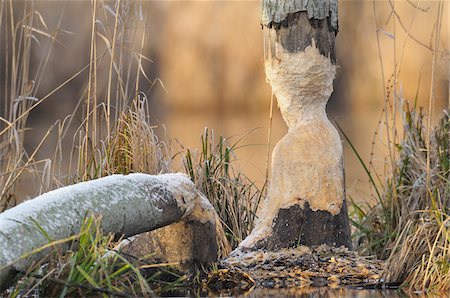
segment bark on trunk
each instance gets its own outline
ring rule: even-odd
[[[208,234],[201,238],[205,242],[196,244],[205,248],[201,251],[194,251],[203,255],[195,255],[196,261],[202,262],[213,261],[217,258],[217,245],[215,239],[215,215],[213,207],[205,197],[197,190],[195,186],[187,176],[182,174],[168,174],[156,176],[141,174],[132,174],[127,176],[115,175],[62,188],[42,195],[34,199],[25,202],[0,214],[0,289],[4,289],[10,282],[16,271],[25,271],[34,260],[38,260],[46,253],[45,251],[17,261],[25,254],[48,243],[47,235],[53,240],[64,239],[75,234],[80,230],[84,217],[89,214],[102,215],[102,228],[105,233],[115,233],[121,235],[129,236],[153,230],[178,221],[186,219],[186,224],[204,224],[209,227]],[[42,233],[38,225],[46,232],[47,236]]]
[[[325,110],[326,104],[333,90],[333,81],[336,69],[335,38],[338,30],[337,17],[337,0],[262,0],[262,21],[265,37],[265,66],[267,78],[277,98],[282,115],[289,129],[288,133],[275,147],[272,158],[271,184],[266,198],[258,214],[258,219],[255,229],[240,245],[240,249],[264,249],[275,250],[286,247],[294,247],[300,244],[310,246],[325,244],[351,247],[351,242],[344,188],[343,151],[339,134],[327,118]]]

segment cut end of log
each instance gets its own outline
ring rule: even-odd
[[[199,268],[204,265],[217,261],[218,257],[218,245],[216,229],[217,217],[215,210],[208,200],[197,191],[198,195],[195,201],[195,207],[180,221],[171,225],[160,228],[156,230],[138,235],[133,237],[129,240],[125,240],[120,246],[120,250],[126,254],[138,258],[142,258],[147,256],[146,262],[156,263],[171,263],[178,269],[184,272],[193,273]]]

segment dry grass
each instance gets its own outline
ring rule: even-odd
[[[51,58],[52,50],[60,35],[69,32],[61,28],[65,5],[55,28],[49,28],[41,14],[35,9],[33,0],[17,3],[10,1],[0,1],[0,36],[3,41],[1,49],[2,81],[0,85],[3,104],[0,108],[0,187],[0,211],[13,206],[28,196],[33,196],[56,187],[94,178],[114,171],[112,162],[107,161],[113,145],[111,133],[119,128],[113,125],[118,125],[123,114],[132,113],[140,113],[131,125],[135,125],[145,117],[148,123],[148,113],[143,115],[142,108],[136,106],[138,101],[145,107],[145,95],[139,93],[142,80],[149,81],[142,65],[150,60],[142,54],[146,34],[145,30],[146,20],[141,18],[140,4],[125,0],[116,2],[93,0],[92,5],[92,28],[90,58],[89,64],[85,66],[44,96],[37,98],[40,85],[47,72],[46,66]],[[58,90],[69,85],[77,77],[86,78],[88,83],[73,113],[64,119],[58,120],[42,135],[41,140],[31,152],[25,149],[26,140],[31,130],[27,125],[28,116],[38,106],[56,94]],[[55,153],[46,154],[47,158],[37,159],[43,146],[51,137],[56,138]],[[48,45],[47,54],[38,61],[31,61],[31,54],[36,47],[43,47]],[[75,128],[72,138],[72,155],[68,154],[64,145]],[[150,128],[139,127],[141,133],[155,138]],[[36,191],[28,193],[18,192],[24,188],[23,184]],[[31,62],[39,66],[31,71]],[[82,119],[77,128],[77,119]],[[148,163],[143,167],[149,167]]]
[[[387,165],[386,182],[382,182],[371,161],[370,168],[363,164],[370,178],[373,189],[377,196],[377,205],[367,210],[355,205],[357,215],[353,222],[358,231],[365,252],[387,259],[384,275],[386,281],[402,283],[402,287],[413,291],[428,292],[448,292],[450,288],[450,264],[449,259],[450,237],[450,153],[449,149],[450,134],[449,110],[444,110],[437,125],[433,125],[434,85],[435,64],[439,47],[440,29],[442,22],[443,1],[439,1],[434,34],[434,43],[430,48],[433,52],[433,62],[431,66],[431,86],[427,116],[417,105],[418,97],[414,98],[414,104],[410,106],[409,101],[404,98],[399,85],[399,65],[396,61],[394,73],[385,85],[384,127],[379,127],[386,133],[389,151]],[[403,26],[394,5],[391,3],[394,26],[396,22]],[[402,60],[403,48],[400,57],[394,51],[395,61]],[[404,130],[397,132],[399,122]],[[381,67],[383,71],[383,58],[380,53]],[[374,16],[378,13],[374,1]],[[394,50],[396,40],[394,36]],[[379,49],[381,45],[378,39]]]
[[[143,80],[150,81],[145,73],[143,63],[150,60],[143,55],[142,51],[144,46],[146,33],[146,20],[141,17],[139,12],[142,8],[139,3],[131,1],[106,2],[94,0],[92,4],[92,31],[90,47],[90,58],[88,78],[88,84],[80,105],[83,121],[74,134],[73,149],[75,160],[70,162],[70,166],[76,163],[76,176],[71,178],[71,182],[88,180],[115,173],[116,169],[120,173],[146,169],[151,173],[161,172],[167,167],[150,159],[156,157],[163,158],[162,153],[164,145],[158,142],[152,127],[148,126],[149,118],[147,102],[145,94],[139,92]],[[125,162],[121,167],[117,162]],[[139,151],[136,146],[143,146]],[[68,173],[73,172],[70,167]],[[130,167],[127,171],[124,167]]]
[[[32,44],[40,38],[50,39],[49,52],[54,45],[57,35],[49,32],[46,24],[39,12],[35,11],[31,2],[25,2],[21,9],[14,10],[12,1],[0,1],[0,38],[7,41],[1,47],[2,56],[0,62],[2,69],[0,87],[0,95],[3,104],[0,109],[0,212],[18,203],[21,199],[18,195],[21,184],[25,177],[35,183],[35,188],[40,191],[47,191],[49,186],[45,178],[50,175],[49,159],[37,160],[36,155],[47,139],[54,127],[50,127],[43,135],[41,141],[36,148],[30,152],[25,149],[25,138],[28,129],[27,122],[30,112],[49,97],[47,95],[40,99],[35,97],[48,61],[47,57],[42,57],[36,74],[30,74]],[[60,23],[58,23],[56,30],[59,30]]]
[[[395,212],[392,213],[392,222],[398,223],[392,227],[394,236],[386,245],[390,252],[385,275],[388,280],[403,281],[412,289],[421,291],[450,290],[450,265],[448,258],[450,243],[449,233],[450,205],[450,172],[449,168],[450,158],[449,146],[450,142],[450,124],[448,112],[446,112],[433,132],[430,142],[431,147],[427,150],[425,139],[426,130],[423,124],[423,114],[407,111],[405,115],[405,130],[407,134],[400,151],[400,160],[397,167],[398,180],[391,184],[397,188],[398,197],[390,203],[391,207]],[[432,152],[429,156],[430,162],[427,167],[427,152]],[[428,183],[426,177],[428,167],[430,178]]]
[[[36,193],[47,191],[53,187],[96,178],[116,173],[144,172],[154,174],[170,171],[173,153],[170,144],[159,140],[154,127],[150,125],[147,101],[144,94],[140,92],[142,80],[150,81],[143,67],[147,59],[142,53],[146,35],[146,20],[140,17],[138,1],[112,1],[92,0],[91,38],[88,64],[41,98],[36,97],[50,56],[42,57],[36,74],[29,74],[33,40],[49,39],[48,56],[62,31],[61,18],[53,30],[49,29],[41,15],[34,9],[33,2],[24,2],[20,9],[13,9],[13,2],[0,0],[0,38],[6,41],[2,47],[2,67],[0,96],[5,99],[0,111],[0,212],[18,203],[21,199],[18,194],[24,179],[33,185]],[[388,258],[385,279],[393,281],[403,281],[411,290],[430,291],[450,291],[449,235],[450,197],[449,115],[445,113],[436,129],[432,127],[432,108],[435,96],[433,86],[430,91],[428,119],[414,104],[411,108],[401,94],[398,75],[402,58],[395,51],[394,73],[385,86],[384,129],[389,143],[388,176],[385,183],[370,165],[366,168],[377,194],[378,205],[369,211],[356,207],[360,218],[353,222],[366,239],[366,251]],[[147,281],[120,256],[116,256],[112,266],[101,258],[112,243],[111,236],[103,236],[92,220],[88,220],[80,236],[80,248],[69,255],[58,255],[48,263],[44,276],[31,267],[34,277],[30,274],[16,289],[31,292],[39,286],[47,295],[81,293],[88,294],[97,293],[122,295],[126,289],[135,295],[152,294]],[[216,139],[212,131],[206,130],[202,137],[200,150],[187,150],[183,158],[185,170],[201,191],[205,193],[216,209],[232,247],[236,246],[253,228],[257,206],[264,195],[265,187],[260,189],[240,171],[234,152],[239,146],[239,141],[230,144],[223,138]],[[37,107],[78,76],[84,76],[88,82],[75,111],[64,120],[58,121],[43,134],[38,146],[30,151],[25,149],[28,115]],[[57,144],[53,158],[37,159],[38,152],[52,133],[56,134]],[[433,75],[438,52],[442,13],[440,8],[433,45],[428,47],[433,51]],[[70,136],[73,143],[69,158],[61,143]],[[407,32],[393,6],[394,36],[396,22]],[[68,134],[78,118],[82,119],[73,134]],[[396,124],[401,120],[403,125],[403,133],[398,133]],[[59,282],[60,288],[41,286]],[[64,160],[70,162],[67,170],[62,169]],[[383,58],[379,56],[385,83]],[[394,50],[399,45],[394,37]]]
[[[139,3],[125,0],[112,2],[99,0],[92,0],[92,26],[89,63],[43,98],[35,98],[39,83],[29,78],[31,43],[40,27],[47,27],[43,19],[35,9],[31,2],[23,2],[23,10],[17,15],[10,2],[0,0],[0,16],[9,18],[0,20],[0,32],[6,32],[12,40],[7,39],[7,64],[4,93],[7,100],[2,110],[0,140],[1,171],[0,182],[1,197],[0,212],[20,201],[15,196],[26,173],[37,186],[41,193],[52,188],[97,178],[117,173],[126,174],[134,172],[157,174],[171,171],[173,158],[172,148],[168,140],[159,141],[155,127],[150,125],[149,109],[146,95],[140,91],[142,80],[149,80],[144,70],[144,62],[150,60],[142,54],[146,33],[146,20],[141,19]],[[34,265],[9,295],[13,297],[22,293],[59,296],[79,294],[85,295],[96,294],[122,296],[132,295],[139,296],[152,295],[154,289],[148,282],[155,283],[155,276],[148,278],[143,276],[140,268],[135,268],[120,255],[114,254],[113,260],[107,260],[102,256],[115,244],[111,235],[103,235],[98,226],[98,219],[88,219],[77,237],[78,244],[70,253],[62,254],[56,250],[40,263]],[[230,251],[221,223],[225,226],[226,235],[235,247],[252,229],[257,205],[263,194],[262,190],[240,172],[234,153],[238,144],[230,146],[221,137],[218,146],[214,145],[214,136],[206,131],[197,160],[188,149],[184,159],[187,173],[212,202],[221,219],[217,226],[218,238],[224,256]],[[87,82],[75,110],[63,120],[58,121],[46,132],[37,148],[29,155],[25,147],[28,113],[78,76],[86,78]],[[44,160],[36,160],[35,156],[50,134],[56,136],[56,147],[52,157]],[[49,31],[43,37],[51,39],[51,46],[56,40],[56,35]],[[45,75],[45,64],[49,57],[43,58],[41,75]],[[68,141],[72,143],[71,150],[66,150],[63,144]],[[20,19],[18,24],[9,21]],[[172,287],[172,281],[166,285]],[[185,277],[180,277],[176,284]]]
[[[395,163],[392,175],[388,177],[377,205],[367,210],[358,206],[354,206],[359,217],[353,219],[353,224],[357,229],[361,247],[365,253],[374,254],[381,258],[387,259],[386,268],[384,275],[385,280],[393,282],[402,282],[403,286],[416,291],[450,291],[450,263],[448,258],[450,245],[450,153],[449,149],[450,139],[450,124],[448,111],[444,111],[443,115],[438,124],[432,131],[428,148],[426,139],[427,131],[422,111],[414,107],[410,108],[405,100],[405,110],[403,114],[403,139],[396,147],[398,158]]]
[[[138,260],[139,266],[132,264],[129,260],[130,256],[124,255],[114,249],[116,243],[113,235],[104,235],[100,227],[102,218],[86,218],[78,234],[62,241],[58,241],[59,245],[51,245],[52,249],[46,257],[32,265],[7,296],[12,297],[45,296],[43,297],[88,296],[98,295],[120,297],[148,297],[162,294],[167,291],[171,291],[184,284],[185,277],[178,275],[176,271],[165,265],[148,264],[144,259]],[[60,250],[61,243],[72,248],[63,255]]]
[[[169,172],[173,155],[170,147],[166,143],[159,140],[155,132],[156,127],[150,126],[148,120],[149,118],[146,97],[135,101],[130,109],[126,112],[121,113],[110,138],[107,142],[108,154],[105,162],[101,164],[105,172],[103,175],[114,173],[128,174],[132,172],[138,172],[152,174],[159,174]]]
[[[7,54],[2,58],[5,74],[1,75],[2,96],[7,100],[1,108],[0,141],[0,212],[20,202],[21,198],[17,197],[22,181],[26,178],[28,183],[34,183],[38,191],[44,192],[56,185],[60,186],[118,173],[142,172],[156,174],[169,171],[171,159],[170,147],[159,141],[155,132],[155,127],[149,125],[149,112],[145,94],[139,92],[141,81],[148,79],[144,71],[142,49],[145,41],[145,20],[139,18],[139,4],[132,1],[121,1],[113,2],[92,0],[92,32],[90,58],[89,64],[42,98],[36,98],[41,76],[45,75],[45,65],[50,57],[43,57],[36,77],[30,78],[32,43],[43,37],[51,39],[50,45],[56,42],[57,32],[62,31],[58,24],[53,33],[48,30],[43,18],[34,8],[33,2],[14,3],[10,1],[0,1],[0,33],[6,42],[2,52]],[[103,235],[97,219],[88,219],[77,237],[73,251],[63,255],[56,250],[40,263],[34,265],[8,296],[36,294],[47,296],[86,295],[97,294],[119,296],[149,296],[154,294],[149,282],[156,286],[156,276],[144,277],[141,268],[133,267],[123,256],[116,254],[110,259],[103,257],[115,244],[112,235]],[[88,83],[73,113],[63,120],[57,122],[45,133],[37,147],[29,154],[25,146],[28,129],[27,122],[29,113],[75,77],[84,75],[87,70]],[[44,160],[36,160],[36,155],[51,133],[56,134],[57,144],[53,156]],[[72,151],[65,150],[63,144],[68,137],[72,138]],[[161,291],[172,286],[172,281],[158,286],[156,290]],[[82,119],[72,137],[70,133],[78,119]],[[67,171],[62,168],[67,160],[69,165]],[[159,274],[166,269],[161,268],[152,273]],[[177,276],[174,280],[181,281],[184,277]],[[43,31],[43,27],[50,32]]]

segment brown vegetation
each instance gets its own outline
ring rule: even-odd
[[[146,70],[150,62],[144,53],[148,43],[147,18],[140,18],[140,6],[132,1],[122,1],[120,5],[93,0],[88,23],[77,19],[80,28],[88,33],[87,43],[79,42],[70,54],[62,55],[57,48],[73,35],[63,26],[65,15],[51,19],[41,14],[38,3],[0,0],[1,79],[0,136],[0,212],[15,205],[27,197],[64,185],[116,173],[144,172],[157,173],[170,171],[177,149],[150,122],[149,104],[146,94],[139,91],[155,84]],[[339,49],[343,63],[342,72],[357,77],[349,86],[349,101],[357,117],[342,126],[352,134],[366,134],[369,127],[352,123],[367,123],[366,110],[376,110],[374,98],[379,98],[384,89],[384,114],[376,133],[387,138],[388,146],[378,151],[389,152],[388,160],[379,163],[386,171],[377,171],[377,164],[373,158],[366,168],[371,177],[374,197],[379,204],[369,213],[356,204],[354,224],[362,234],[367,252],[388,258],[386,279],[404,281],[413,290],[448,290],[450,286],[448,225],[449,175],[449,114],[440,115],[441,122],[435,127],[436,111],[443,106],[443,88],[436,87],[446,70],[442,63],[449,54],[444,48],[448,21],[444,10],[436,21],[436,28],[429,43],[426,37],[434,25],[430,24],[417,29],[418,20],[428,19],[444,1],[417,9],[409,2],[388,1],[376,11],[378,46],[384,74],[393,73],[392,79],[382,78],[386,86],[373,93],[368,84],[377,86],[376,65],[371,46],[364,51],[361,44],[370,42],[367,37],[368,27],[355,25],[356,15],[361,12],[357,9],[342,18],[339,48],[352,44],[353,50]],[[135,295],[149,294],[156,276],[144,277],[138,267],[131,265],[119,254],[115,254],[113,263],[103,262],[104,253],[113,246],[111,237],[102,235],[95,223],[96,219],[88,219],[85,228],[75,238],[87,248],[67,255],[54,254],[47,267],[34,266],[16,289],[31,293],[40,286],[44,294],[99,293],[119,295],[125,290]],[[202,135],[201,150],[183,150],[182,159],[186,172],[216,207],[225,227],[226,235],[234,247],[253,227],[256,209],[265,189],[243,174],[235,154],[239,141],[231,144],[207,131]],[[245,47],[230,33],[230,40],[237,45],[230,53],[225,66],[233,66],[226,75],[221,76],[221,68],[216,69],[214,80],[206,85],[211,93],[200,92],[209,74],[207,67],[190,69],[219,34],[215,26],[208,43],[196,46],[193,62],[184,67],[185,73],[175,67],[177,62],[169,53],[160,53],[162,76],[179,78],[173,85],[171,106],[187,97],[185,88],[194,71],[198,73],[196,86],[202,100],[235,98],[253,108],[269,98],[259,62],[248,57],[262,57],[260,43],[245,40]],[[72,84],[77,86],[61,97],[77,98],[74,110],[43,131],[33,130],[39,141],[30,149],[26,140],[32,136],[28,117],[44,106],[49,119],[54,100],[59,92]],[[183,36],[186,19],[175,22],[178,17],[171,3],[169,8],[158,8],[173,21],[159,33],[172,43],[171,36]],[[239,20],[258,24],[258,4],[249,3],[252,11],[251,18],[241,9]],[[204,8],[200,14],[209,17],[195,18],[209,23],[213,13],[222,14],[220,3],[209,9]],[[68,64],[70,59],[79,68],[71,73],[59,72],[54,63]],[[388,63],[385,58],[391,46],[383,46],[382,41],[394,42],[394,63]],[[410,61],[419,57],[426,64],[422,77],[420,67]],[[428,101],[429,108],[426,120],[418,107]],[[367,2],[350,3],[367,13]],[[362,161],[371,155],[369,147],[362,149]],[[253,94],[240,97],[236,93],[252,88]],[[219,60],[221,56],[209,55],[206,64]],[[171,281],[182,282],[187,277],[173,275]],[[196,3],[183,3],[194,14]],[[182,45],[172,51],[189,55]],[[261,73],[258,83],[249,81],[256,73]],[[280,136],[285,128],[277,126],[275,139]],[[240,81],[240,70],[251,68]],[[260,37],[259,25],[251,34]],[[159,289],[163,290],[168,280],[162,280]],[[218,112],[222,115],[221,104],[214,104]],[[234,86],[230,94],[224,95],[229,86]],[[401,11],[408,16],[407,21],[401,17]],[[405,98],[413,99],[414,103],[407,104]],[[346,31],[360,37],[355,40]],[[154,268],[155,264],[145,264],[146,268]],[[56,284],[61,285],[51,289],[46,286]],[[342,11],[350,5],[344,1]],[[242,54],[235,64],[236,53]],[[198,27],[205,28],[208,24],[202,23]],[[420,31],[417,38],[413,29]],[[209,51],[218,51],[219,45]],[[179,35],[169,35],[173,30]],[[251,66],[244,64],[251,59]],[[216,88],[226,82],[225,87]]]

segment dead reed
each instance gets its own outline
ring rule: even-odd
[[[432,108],[434,104],[435,64],[439,47],[440,29],[442,25],[442,17],[443,1],[437,2],[438,10],[434,35],[434,44],[429,47],[433,54],[431,85],[427,116],[417,105],[417,95],[412,105],[404,98],[399,85],[399,70],[405,44],[409,34],[396,10],[393,2],[389,1],[391,5],[394,27],[394,55],[395,71],[389,80],[385,81],[383,60],[380,41],[378,38],[379,56],[385,88],[384,127],[379,127],[386,132],[389,152],[385,183],[380,179],[381,175],[377,173],[371,161],[369,167],[360,159],[370,179],[377,201],[377,205],[368,209],[355,205],[353,222],[359,237],[359,243],[367,254],[375,254],[379,257],[387,259],[384,277],[386,281],[402,283],[402,287],[413,291],[428,292],[448,292],[450,288],[449,236],[450,200],[450,153],[449,149],[450,139],[449,110],[444,110],[437,125],[433,124]],[[403,43],[403,48],[398,58],[395,49],[395,23],[399,24],[408,34]],[[377,16],[376,1],[373,2],[375,20]],[[403,129],[398,133],[397,128],[399,123]],[[377,24],[377,39],[380,28]]]
[[[201,137],[201,145],[200,150],[192,151],[188,148],[183,158],[183,163],[185,170],[197,186],[199,190],[203,192],[214,206],[223,224],[227,238],[230,242],[232,248],[236,247],[250,232],[253,228],[258,206],[265,193],[265,184],[261,189],[240,171],[238,160],[235,155],[235,151],[239,148],[240,139],[231,145],[224,137],[215,138],[214,131],[206,128],[204,133]]]
[[[0,88],[0,96],[3,104],[0,109],[0,212],[16,204],[21,201],[19,190],[24,178],[33,182],[35,187],[38,191],[47,191],[49,186],[50,167],[51,161],[47,159],[37,159],[36,155],[56,126],[50,127],[42,136],[41,140],[34,150],[30,151],[25,150],[25,138],[28,132],[27,122],[30,112],[47,99],[48,95],[38,99],[36,94],[42,79],[42,76],[48,61],[48,57],[41,57],[36,74],[31,74],[30,69],[32,45],[39,38],[50,39],[49,48],[50,53],[56,41],[57,35],[50,32],[45,21],[39,12],[35,10],[32,2],[25,2],[21,9],[14,10],[12,1],[0,1],[0,39],[5,40],[0,49],[2,54],[0,62],[2,68]],[[55,29],[60,30],[60,22]]]
[[[2,94],[7,100],[1,110],[0,139],[0,192],[0,212],[20,202],[21,198],[16,198],[21,181],[26,178],[37,184],[41,193],[53,188],[118,173],[125,174],[136,172],[157,174],[171,171],[174,154],[168,138],[160,140],[157,135],[157,127],[150,125],[149,107],[145,93],[140,92],[143,79],[153,85],[145,72],[144,63],[151,61],[143,55],[146,32],[146,21],[142,16],[140,3],[126,0],[114,1],[92,0],[91,5],[91,34],[88,64],[42,98],[36,98],[40,82],[45,73],[45,68],[50,56],[43,57],[37,77],[30,78],[30,57],[33,50],[32,41],[41,38],[51,38],[50,46],[57,42],[57,32],[64,32],[60,25],[52,30],[48,28],[42,16],[36,11],[32,2],[25,2],[16,6],[24,10],[17,10],[12,2],[0,0],[0,34],[6,34],[5,59],[1,62],[6,64]],[[122,255],[113,252],[113,258],[107,260],[104,256],[115,244],[111,235],[103,235],[99,225],[99,219],[89,218],[76,238],[74,250],[64,255],[58,252],[57,246],[52,254],[31,268],[8,295],[14,297],[22,293],[48,295],[98,294],[120,296],[144,296],[153,295],[155,291],[163,292],[184,281],[185,276],[178,276],[170,281],[159,283],[156,277],[167,269],[156,264],[146,264],[144,268],[133,267]],[[257,205],[264,193],[240,171],[234,151],[238,148],[239,141],[230,146],[222,136],[217,146],[212,132],[206,129],[198,155],[191,150],[184,151],[185,171],[212,202],[220,217],[218,232],[223,256],[231,250],[220,224],[224,224],[227,237],[235,247],[252,229]],[[28,115],[37,106],[79,76],[85,78],[87,82],[74,111],[65,118],[56,122],[44,135],[41,142],[30,154],[25,148]],[[37,160],[35,156],[50,134],[56,135],[56,148],[51,156],[43,160]],[[142,276],[143,269],[155,266],[159,268],[152,276]],[[67,140],[72,143],[70,151],[65,149],[64,144]],[[69,243],[72,238],[62,242]]]
[[[150,297],[174,290],[183,285],[186,278],[180,275],[165,264],[148,264],[145,259],[135,260],[136,262],[129,261],[130,256],[124,255],[114,249],[116,242],[113,235],[105,235],[100,227],[101,223],[101,218],[88,217],[84,222],[79,233],[67,239],[61,240],[47,246],[52,248],[49,254],[37,263],[32,265],[11,291],[7,292],[7,297],[38,296],[54,297],[77,296],[90,296],[95,295],[122,297]],[[63,255],[60,251],[60,245],[68,245],[72,248]],[[141,265],[133,265],[137,262]]]
[[[39,43],[39,38],[50,38],[50,48],[57,41],[57,32],[64,32],[59,23],[55,29],[48,29],[43,18],[35,8],[33,2],[14,3],[10,1],[0,1],[0,38],[6,41],[2,49],[2,69],[1,96],[5,98],[0,115],[0,212],[20,202],[18,194],[22,181],[27,179],[26,183],[35,183],[38,191],[46,191],[55,186],[65,185],[116,173],[144,172],[154,174],[168,171],[170,167],[171,153],[168,146],[158,140],[154,127],[149,124],[149,111],[145,94],[139,92],[141,80],[148,80],[142,62],[148,60],[142,53],[145,37],[145,20],[140,17],[140,4],[132,1],[111,1],[92,0],[92,28],[90,63],[42,98],[36,96],[49,56],[42,57],[37,74],[30,75],[33,42]],[[79,234],[64,241],[65,245],[75,238],[73,251],[63,255],[56,248],[46,259],[30,268],[7,296],[12,297],[35,294],[48,296],[85,295],[97,294],[119,296],[151,296],[156,291],[162,292],[183,281],[185,277],[177,276],[171,281],[156,282],[158,275],[167,270],[164,265],[146,264],[146,268],[152,267],[159,268],[149,276],[143,277],[143,268],[137,268],[130,264],[125,257],[114,252],[112,258],[105,258],[105,254],[116,244],[112,235],[102,235],[98,219],[88,218]],[[62,120],[58,120],[44,135],[38,146],[30,153],[24,148],[28,129],[27,120],[30,112],[77,76],[84,76],[87,70],[88,83],[73,113]],[[53,156],[43,160],[37,160],[36,155],[51,133],[56,133],[57,143]],[[72,151],[65,150],[62,144],[72,131]],[[83,119],[73,131],[77,117]],[[62,169],[64,161],[69,161],[67,170]],[[106,63],[107,80],[100,79],[105,72]]]

